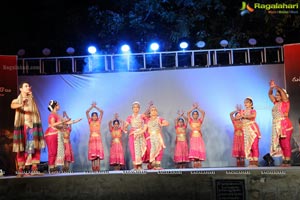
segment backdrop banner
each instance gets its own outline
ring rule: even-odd
[[[14,114],[14,110],[10,109],[10,104],[12,99],[16,98],[17,94],[17,81],[18,83],[17,76],[17,56],[8,56],[0,55],[0,169],[5,172],[5,175],[14,174],[15,172],[15,156],[12,152],[12,138],[13,134]]]
[[[294,138],[298,145],[299,146],[300,142],[299,132],[300,104],[300,43],[296,43],[298,44],[292,44],[284,45],[284,66],[285,70],[286,88],[289,95],[289,97],[291,105],[290,113],[290,117],[293,123],[294,129],[294,133],[293,131]],[[293,151],[296,152],[298,151],[299,147],[296,147],[295,147]],[[294,157],[299,159],[299,155],[297,153]],[[299,163],[300,165],[300,161],[296,161]]]
[[[230,119],[229,113],[235,109],[236,104],[244,105],[244,100],[248,95],[252,97],[257,114],[256,120],[260,128],[262,137],[259,142],[260,156],[260,164],[264,165],[263,156],[270,151],[270,146],[272,127],[272,109],[273,105],[268,96],[269,82],[273,78],[278,85],[284,85],[284,64],[273,64],[271,65],[252,65],[223,67],[183,69],[155,71],[78,74],[68,74],[32,76],[20,76],[19,81],[26,80],[30,82],[36,100],[41,113],[44,131],[47,127],[49,112],[47,108],[50,100],[57,100],[60,105],[59,115],[65,110],[72,119],[83,118],[79,123],[72,125],[71,140],[75,156],[74,171],[91,171],[91,163],[88,159],[89,126],[85,113],[94,101],[104,112],[101,129],[105,158],[101,163],[101,169],[109,169],[109,153],[111,137],[108,127],[108,122],[113,119],[115,113],[119,114],[120,119],[124,120],[132,114],[131,103],[138,100],[141,105],[141,113],[145,111],[151,100],[157,106],[159,115],[170,122],[169,126],[163,128],[163,136],[166,146],[163,156],[162,168],[175,168],[173,161],[176,135],[174,125],[178,110],[187,111],[191,109],[194,102],[198,102],[200,106],[206,113],[202,128],[203,136],[206,147],[207,160],[203,163],[203,167],[222,167],[235,166],[236,162],[232,156],[233,126]],[[128,134],[124,134],[122,139],[125,151],[126,169],[132,169],[132,164],[128,146]],[[47,161],[47,153],[43,152],[42,161]],[[280,164],[279,160],[276,164]]]

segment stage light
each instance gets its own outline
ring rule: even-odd
[[[157,51],[159,48],[159,44],[157,43],[153,43],[150,45],[150,49],[153,51]]]
[[[25,55],[25,49],[19,49],[17,53],[17,55],[21,57]]]
[[[126,44],[121,46],[121,51],[124,53],[126,53],[130,51],[130,46]]]
[[[66,50],[66,52],[70,55],[74,54],[75,53],[75,49],[72,47],[68,47]]]
[[[257,43],[256,39],[254,38],[250,38],[248,41],[248,42],[251,46],[255,46]]]
[[[285,40],[281,37],[276,37],[275,39],[276,43],[281,45],[284,41]]]
[[[182,50],[184,50],[189,46],[187,42],[181,42],[179,45]]]
[[[51,50],[48,48],[44,48],[42,51],[43,55],[45,56],[49,56],[51,54]]]
[[[264,155],[263,158],[265,162],[265,166],[274,166],[274,160],[270,154],[271,153],[268,153]]]
[[[222,40],[221,39],[220,44],[223,48],[226,48],[228,45],[228,41],[226,40]]]
[[[203,41],[198,41],[196,44],[196,45],[198,48],[202,48],[205,47],[206,43]]]
[[[88,48],[88,52],[91,54],[95,54],[97,51],[96,47],[94,46],[89,46]]]

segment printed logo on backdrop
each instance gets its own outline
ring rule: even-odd
[[[292,78],[291,82],[298,84],[299,87],[300,85],[300,76],[296,77],[296,76]]]
[[[3,97],[7,95],[5,94],[8,94],[12,92],[11,88],[6,88],[5,86],[1,85],[0,86],[0,97]]]
[[[260,2],[252,3],[250,5],[250,3],[243,1],[240,10],[240,15],[242,16],[253,13],[257,11],[263,11],[269,14],[299,14],[299,3],[268,3],[270,4],[264,3],[258,3]]]

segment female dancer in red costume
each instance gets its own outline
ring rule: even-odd
[[[272,124],[272,135],[271,148],[270,152],[271,156],[282,156],[283,159],[282,166],[290,166],[291,154],[291,139],[293,128],[291,121],[288,116],[289,114],[290,104],[287,92],[282,88],[276,85],[272,79],[270,82],[270,88],[268,94],[270,99],[274,105],[272,109],[272,115],[273,119]],[[275,96],[273,94],[273,89],[277,90]]]
[[[232,156],[236,158],[238,168],[239,167],[244,167],[245,165],[245,158],[244,141],[243,124],[238,109],[236,110],[231,112],[230,115],[231,120],[234,127],[233,147],[232,150]]]
[[[164,119],[163,118],[158,116],[158,112],[156,107],[155,106],[151,106],[150,111],[150,118],[146,121],[147,127],[147,131],[149,135],[150,147],[150,156],[149,161],[153,169],[158,169],[156,170],[162,169],[161,166],[161,162],[163,154],[163,149],[166,148],[166,147],[163,140],[162,131],[162,127],[170,125],[169,124],[169,122]]]
[[[138,102],[133,102],[132,107],[133,114],[127,117],[127,119],[125,123],[125,129],[124,127],[125,133],[127,129],[129,125],[130,126],[129,139],[129,148],[133,165],[134,170],[142,170],[143,157],[146,151],[146,140],[144,134],[147,127],[143,124],[145,124],[145,115],[143,114],[139,114],[140,108],[140,103]]]
[[[65,155],[64,148],[63,135],[64,127],[73,123],[76,123],[78,120],[63,119],[60,115],[59,117],[58,112],[60,108],[60,106],[57,101],[51,100],[48,106],[48,110],[51,111],[51,112],[48,118],[48,122],[49,126],[46,131],[45,134],[45,138],[48,149],[48,161],[49,173],[53,173],[58,171],[58,166],[64,166],[64,159]]]
[[[101,130],[101,123],[103,115],[103,110],[98,107],[97,106],[96,102],[93,102],[91,106],[86,112],[86,116],[88,120],[89,124],[90,133],[88,149],[88,158],[92,163],[92,171],[100,171],[100,160],[104,160],[104,152],[101,135],[100,128]],[[95,109],[100,113],[99,117],[97,112],[92,112],[90,116],[90,110]]]
[[[178,112],[178,116],[175,120],[176,139],[175,143],[174,162],[176,163],[176,167],[179,168],[185,168],[187,163],[189,162],[189,158],[188,145],[186,134],[187,124],[187,118],[184,114],[184,112]]]
[[[123,128],[124,122],[118,118],[118,114],[116,112],[115,117],[115,118],[109,122],[109,128],[112,138],[110,149],[110,154],[109,161],[110,165],[114,167],[114,170],[120,170],[122,166],[126,165],[125,164],[124,153],[122,143],[122,138]]]
[[[255,123],[256,115],[256,110],[253,109],[253,102],[252,98],[248,97],[244,100],[244,102],[245,110],[240,110],[239,113],[240,113],[243,124],[243,128],[245,147],[244,145],[245,151],[245,155],[246,159],[249,159],[249,166],[258,166],[259,150],[259,140],[261,137],[259,128],[256,122]]]
[[[201,161],[203,161],[206,159],[206,155],[205,144],[202,136],[201,127],[205,116],[205,112],[201,109],[199,107],[198,103],[194,103],[192,108],[191,110],[187,112],[188,117],[188,121],[191,128],[190,137],[190,141],[189,158],[193,163],[193,168],[199,168],[203,165],[201,165]],[[199,113],[201,113],[201,115],[199,118]]]

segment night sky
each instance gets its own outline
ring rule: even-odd
[[[68,46],[73,46],[76,50],[76,45],[80,46],[83,40],[88,37],[92,40],[95,36],[92,30],[89,29],[88,10],[88,5],[87,1],[83,1],[77,2],[68,0],[64,1],[53,0],[51,1],[21,1],[15,2],[11,1],[7,2],[5,6],[1,6],[1,14],[0,18],[2,27],[0,32],[1,40],[0,54],[12,54],[17,53],[18,49],[22,48],[26,49],[26,54],[41,54],[42,49],[47,47],[54,51],[60,49],[62,49],[58,52],[52,52],[55,54],[63,54]]]

